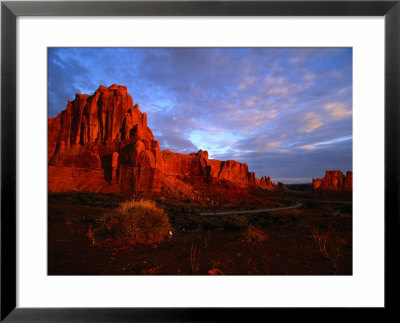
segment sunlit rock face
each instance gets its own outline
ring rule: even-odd
[[[256,182],[257,186],[258,186],[266,190],[273,190],[277,188],[277,184],[272,182],[269,176],[262,176],[260,179],[256,178]]]
[[[347,171],[346,174],[343,189],[343,191],[348,192],[352,192],[352,188],[353,180],[352,171]]]
[[[317,193],[330,192],[352,192],[352,172],[348,170],[345,176],[340,170],[335,170],[333,171],[326,171],[325,178],[313,179],[313,192]]]
[[[156,191],[160,189],[163,166],[163,162],[158,141],[154,139],[151,129],[147,125],[147,114],[141,112],[137,104],[133,105],[133,101],[125,86],[113,85],[109,87],[100,86],[93,95],[81,94],[76,94],[75,100],[69,101],[65,110],[60,113],[57,117],[49,119],[48,138],[49,143],[48,150],[49,166],[98,170],[105,182],[103,186],[107,183],[123,191]],[[98,178],[92,180],[101,182]]]
[[[248,170],[248,165],[244,163],[240,163],[234,160],[222,161],[208,158],[208,151],[199,150],[197,153],[186,154],[174,153],[168,150],[162,151],[162,155],[164,162],[164,171],[166,175],[173,175],[185,178],[185,179],[194,183],[202,182],[211,184],[223,180],[233,183],[241,187],[245,187],[256,184],[255,173]]]
[[[192,185],[201,184],[213,185],[223,181],[225,186],[245,188],[258,185],[265,188],[273,187],[269,178],[256,179],[255,173],[248,170],[248,165],[233,160],[223,161],[209,159],[207,151],[200,150],[196,153],[186,154],[175,153],[168,150],[161,152],[159,142],[155,139],[151,130],[147,125],[147,114],[141,112],[124,86],[114,84],[110,87],[100,86],[93,95],[77,94],[73,101],[68,101],[66,109],[54,118],[48,118],[48,144],[49,190],[77,190],[123,192],[158,192],[171,180],[165,181],[166,177],[176,179]],[[233,185],[226,185],[229,181]]]

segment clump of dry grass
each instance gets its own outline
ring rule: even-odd
[[[324,233],[320,232],[318,228],[315,225],[312,230],[312,235],[313,239],[317,246],[320,252],[324,257],[328,257],[329,256],[326,248],[329,237],[329,232]]]
[[[203,238],[204,248],[207,248],[209,246],[211,239],[211,230],[207,230],[209,231],[204,235],[203,234]]]
[[[161,242],[164,238],[168,237],[171,229],[168,216],[162,208],[157,207],[156,202],[142,199],[138,201],[133,200],[124,202],[118,207],[110,212],[104,214],[100,221],[100,225],[103,232],[114,238],[122,240],[126,243],[132,244],[139,243],[149,244]]]
[[[231,231],[235,231],[240,230],[248,226],[248,222],[246,216],[237,214],[232,214],[228,215],[223,216],[223,227],[227,230]]]
[[[191,249],[190,252],[190,260],[192,272],[192,274],[197,274],[199,270],[200,260],[200,250],[197,246],[192,243]]]
[[[262,242],[270,239],[269,235],[257,228],[252,226],[250,226],[241,234],[241,238],[244,242],[248,242],[257,243]]]
[[[223,275],[223,272],[217,268],[215,268],[208,271],[209,276],[210,275]]]
[[[94,232],[95,233],[91,224],[88,229],[88,231],[86,235],[91,241],[91,245],[94,246],[95,246],[95,236]]]

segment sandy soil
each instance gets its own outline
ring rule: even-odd
[[[154,199],[164,208],[170,219],[173,229],[172,237],[157,245],[126,245],[122,242],[98,235],[92,239],[88,237],[88,232],[102,215],[130,197],[107,194],[95,194],[72,192],[49,194],[48,217],[48,275],[206,275],[213,274],[238,275],[352,275],[352,213],[351,196],[314,196],[306,192],[287,193],[278,195],[265,192],[258,192],[251,197],[236,197],[214,204],[212,211],[245,210],[269,207],[280,207],[301,202],[300,208],[257,213],[230,215],[215,215],[205,216],[199,214],[210,210],[210,203],[176,200],[159,201],[156,197],[147,196]],[[246,229],[250,226],[262,231],[265,235],[265,241],[255,242],[246,240]]]

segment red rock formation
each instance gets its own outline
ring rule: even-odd
[[[167,149],[162,152],[162,156],[164,164],[164,171],[166,174],[193,177],[200,177],[202,178],[210,175],[210,168],[208,164],[208,152],[200,150],[199,152],[195,153],[188,154],[174,153]]]
[[[247,164],[238,162],[233,160],[223,161],[209,159],[207,151],[200,150],[196,153],[187,154],[174,153],[168,150],[162,151],[162,155],[164,162],[164,173],[167,175],[173,175],[183,179],[188,182],[197,183],[201,182],[214,183],[223,180],[234,183],[240,187],[245,187],[255,184],[255,176],[254,172],[249,172]]]
[[[343,191],[348,192],[352,192],[352,186],[353,182],[352,171],[347,171],[346,174],[343,189]]]
[[[326,171],[325,178],[313,179],[313,192],[319,193],[326,192],[352,192],[352,172],[348,170],[345,177],[339,169],[334,171]]]
[[[256,184],[260,187],[267,190],[273,190],[277,188],[277,184],[272,182],[269,176],[268,177],[264,176],[263,175],[260,179],[256,179]]]
[[[90,170],[103,170],[97,173],[109,184],[114,184],[124,191],[156,191],[160,189],[163,163],[159,146],[147,124],[147,117],[145,113],[141,113],[137,104],[133,106],[133,101],[125,86],[113,85],[109,87],[100,86],[92,96],[85,94],[77,94],[75,100],[68,102],[66,110],[62,111],[57,117],[49,119],[48,144],[49,166],[70,168],[71,169],[78,168]],[[98,178],[92,180],[100,183]],[[62,170],[65,177],[66,170]],[[57,176],[57,172],[53,172],[54,176]]]
[[[56,149],[57,141],[58,134],[61,128],[61,123],[59,118],[49,118],[48,121],[48,162],[53,155]]]
[[[216,184],[231,191],[238,191],[249,186],[261,185],[268,188],[272,185],[269,178],[255,179],[255,173],[248,170],[248,165],[233,160],[223,161],[209,159],[207,151],[200,150],[189,155],[160,150],[159,142],[155,140],[152,131],[147,125],[147,114],[141,112],[137,104],[135,105],[125,86],[113,85],[109,87],[100,86],[93,95],[77,94],[73,101],[68,101],[67,108],[54,118],[49,118],[48,123],[49,190],[73,189],[78,190],[122,192],[141,192],[160,191],[162,187],[174,184],[178,180],[183,183],[192,185]]]

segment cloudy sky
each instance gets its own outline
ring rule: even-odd
[[[273,180],[288,183],[310,182],[312,178],[323,177],[325,170],[352,170],[352,48],[48,48],[48,103],[49,117],[53,117],[66,108],[67,100],[73,100],[76,93],[93,93],[101,84],[107,86],[114,84],[126,85],[134,103],[138,103],[141,111],[148,113],[148,123],[163,149],[186,153],[201,149],[208,150],[210,158],[225,160],[234,159],[248,164],[251,171],[255,171],[257,177],[270,176]]]

